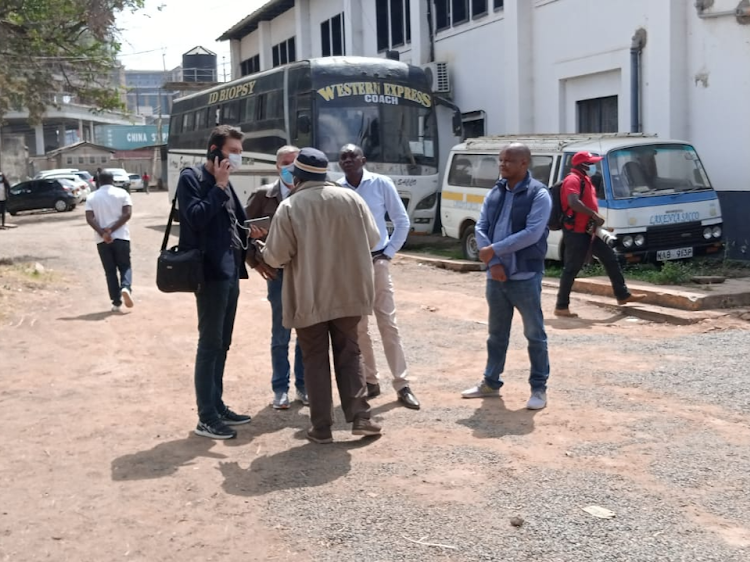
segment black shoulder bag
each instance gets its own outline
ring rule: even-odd
[[[177,197],[175,193],[157,264],[156,284],[159,290],[166,293],[181,292],[187,292],[196,293],[200,292],[204,284],[203,252],[199,249],[181,250],[177,246],[167,249],[168,242],[175,210]]]

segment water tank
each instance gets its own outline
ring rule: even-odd
[[[217,82],[217,58],[216,54],[202,47],[198,46],[183,54],[182,58],[183,78],[183,82]]]

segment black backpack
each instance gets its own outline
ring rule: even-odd
[[[560,180],[549,188],[550,194],[552,201],[552,208],[548,224],[549,229],[554,231],[561,230],[564,224],[574,221],[575,212],[569,218],[563,211],[561,197],[561,188],[564,180]],[[579,198],[582,198],[585,187],[585,179],[581,178]]]

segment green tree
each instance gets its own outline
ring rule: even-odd
[[[75,96],[80,102],[102,110],[119,109],[123,107],[119,80],[114,77],[119,68],[117,57],[120,47],[115,20],[116,13],[123,10],[136,10],[143,7],[144,0],[0,0],[0,119],[12,109],[29,108],[31,122],[38,122],[48,105],[55,105],[54,94],[65,93]]]

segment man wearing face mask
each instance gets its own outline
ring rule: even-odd
[[[272,377],[271,382],[274,395],[272,405],[274,409],[282,410],[290,408],[289,392],[290,374],[289,345],[291,337],[291,330],[284,327],[282,323],[282,302],[283,270],[270,267],[263,260],[255,245],[251,244],[247,252],[247,263],[267,282],[268,300],[271,304],[272,318],[271,352],[272,364]],[[273,183],[263,186],[250,196],[245,211],[248,219],[268,217],[272,218],[281,202],[289,196],[294,186],[292,171],[299,149],[294,146],[287,145],[280,148],[276,154],[276,167],[280,177]],[[308,405],[307,394],[305,390],[304,373],[301,350],[298,342],[295,347],[294,367],[296,398],[304,405]]]
[[[227,353],[231,343],[239,292],[239,278],[248,279],[245,263],[247,236],[244,228],[245,212],[229,180],[230,174],[242,165],[242,132],[228,125],[220,125],[212,131],[208,144],[207,162],[199,168],[185,168],[180,174],[177,189],[177,195],[181,220],[179,246],[182,250],[199,249],[203,250],[205,283],[196,296],[199,336],[194,375],[199,422],[195,434],[214,439],[228,439],[236,437],[236,431],[229,426],[250,423],[251,417],[233,412],[223,401],[223,376]]]
[[[611,247],[593,233],[596,229],[604,224],[604,218],[599,215],[596,191],[590,176],[597,173],[596,164],[604,158],[582,150],[575,154],[571,161],[572,169],[562,184],[560,192],[562,209],[564,214],[562,233],[564,248],[564,267],[560,282],[554,315],[564,317],[578,317],[569,310],[570,294],[576,277],[584,265],[588,256],[593,255],[602,263],[610,279],[615,296],[620,305],[643,300],[646,295],[633,295],[628,289],[617,258]]]

